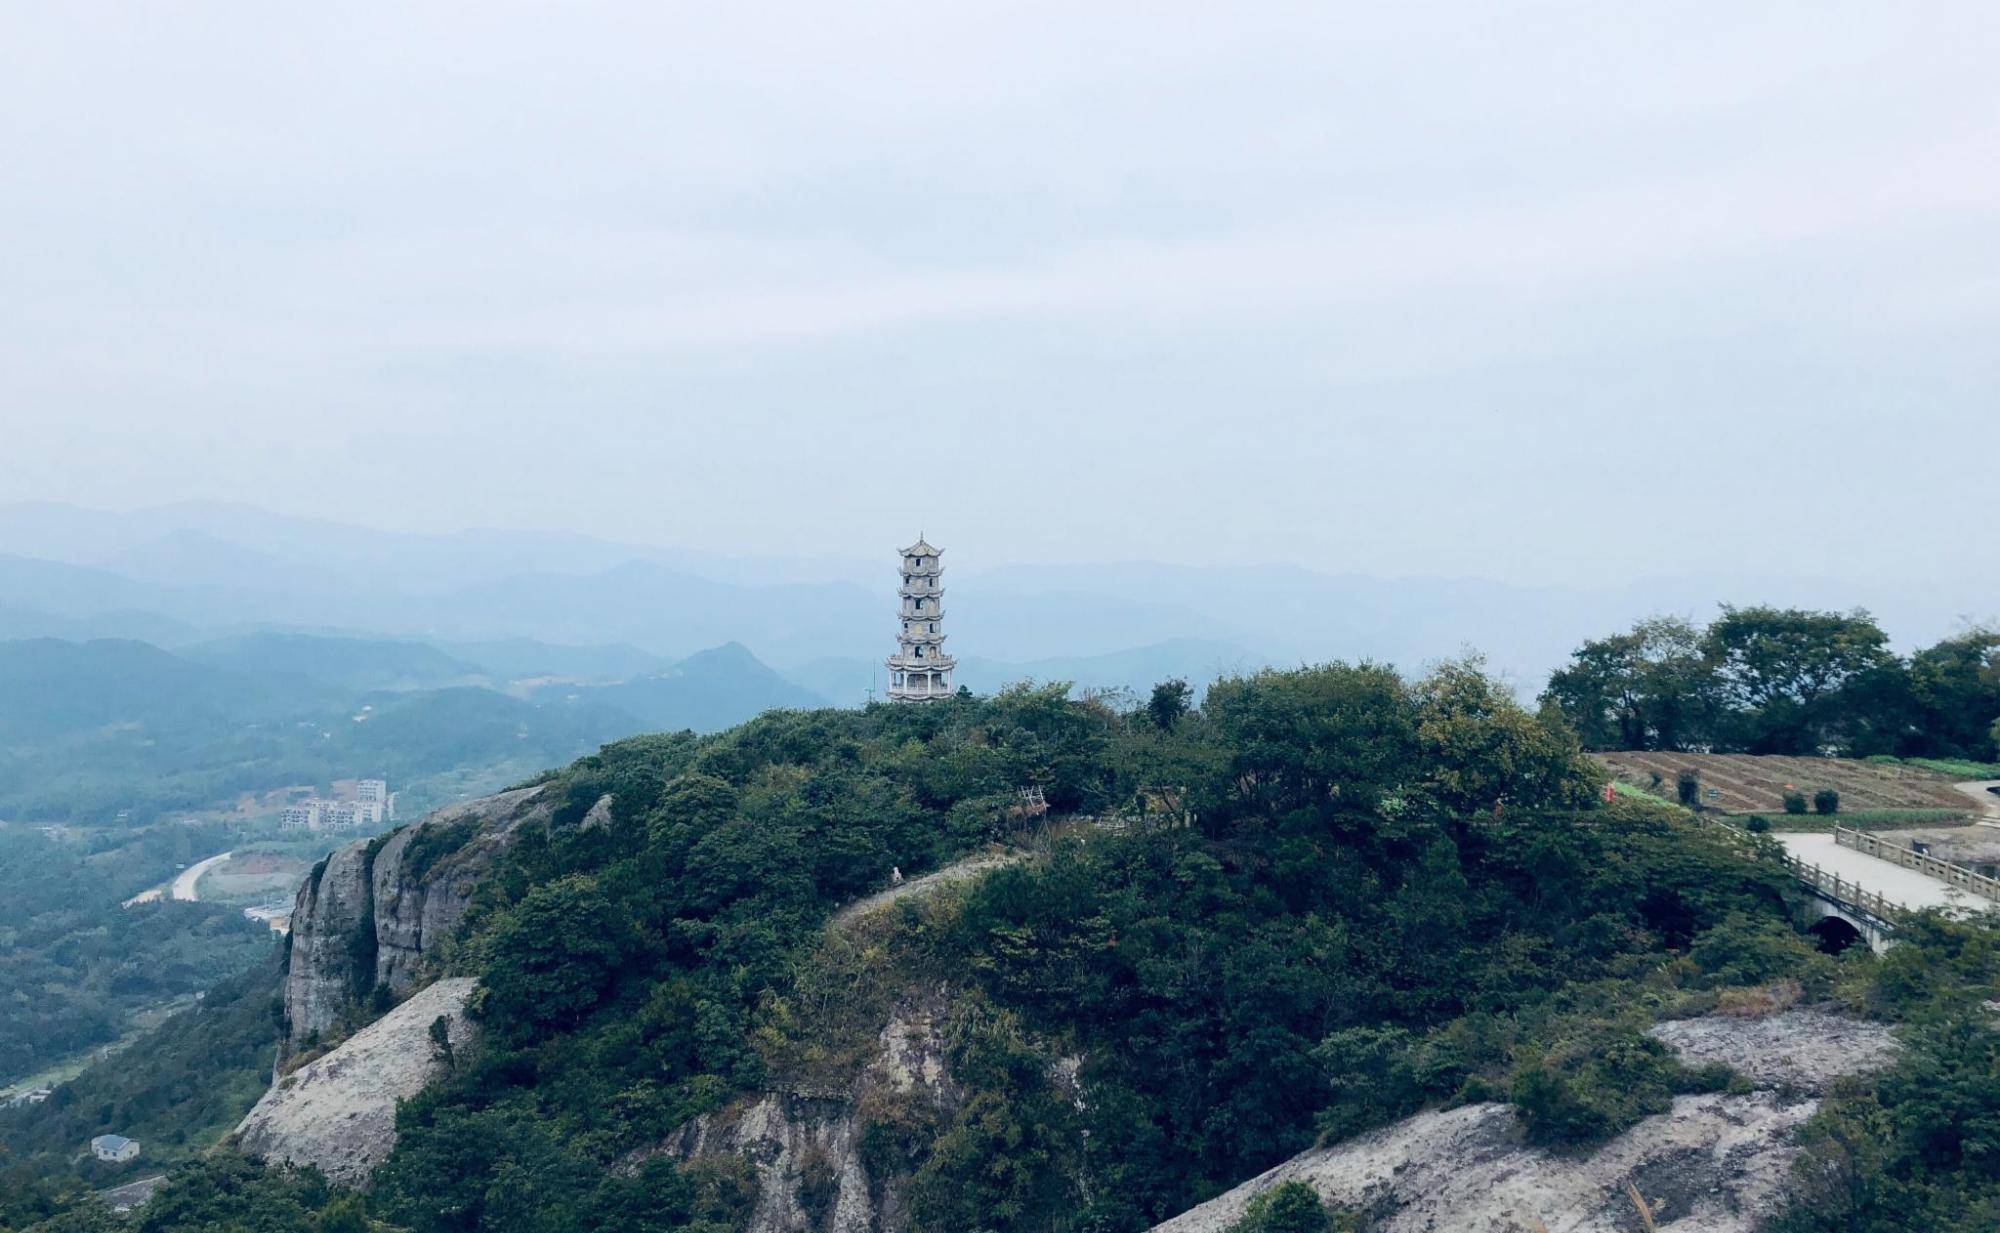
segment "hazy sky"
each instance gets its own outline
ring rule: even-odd
[[[208,497],[401,528],[537,527],[733,549],[865,553],[923,530],[965,560],[1285,560],[1322,568],[1571,582],[1706,567],[1882,578],[2000,570],[2000,4],[1967,3],[1149,4],[100,4],[8,4],[0,21],[0,496],[114,506]]]

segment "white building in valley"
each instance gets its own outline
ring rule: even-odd
[[[889,674],[888,697],[893,701],[923,701],[951,695],[954,688],[951,677],[957,663],[942,647],[946,637],[941,631],[943,589],[941,582],[941,552],[920,537],[915,544],[902,550],[898,651],[885,661]]]
[[[98,1160],[112,1162],[122,1162],[131,1160],[139,1154],[141,1144],[137,1141],[115,1134],[105,1134],[94,1137],[90,1142],[91,1152]]]

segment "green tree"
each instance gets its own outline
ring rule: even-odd
[[[1895,752],[1916,756],[1956,758],[1990,761],[2000,756],[1995,730],[2000,727],[2000,631],[1977,628],[1914,653],[1908,673],[1914,713],[1910,721],[1913,732]]]
[[[1417,759],[1428,768],[1427,792],[1447,811],[1463,814],[1502,806],[1532,809],[1586,809],[1594,800],[1602,779],[1581,755],[1575,736],[1528,713],[1483,673],[1477,659],[1442,663],[1417,686]]]
[[[616,975],[630,943],[632,924],[589,876],[572,875],[532,889],[499,926],[493,938],[483,980],[481,1012],[540,1031],[577,1024],[594,1009]]]
[[[1164,732],[1172,732],[1191,707],[1192,691],[1185,679],[1173,678],[1155,685],[1147,705],[1147,713],[1156,728]]]
[[[1228,1228],[1227,1233],[1336,1233],[1336,1229],[1350,1229],[1352,1224],[1344,1220],[1338,1224],[1316,1192],[1304,1183],[1295,1180],[1283,1182],[1253,1197],[1246,1206],[1243,1217]]]
[[[1897,669],[1897,660],[1886,650],[1887,636],[1866,612],[1836,613],[1762,607],[1724,607],[1722,616],[1710,626],[1705,642],[1708,655],[1716,663],[1722,696],[1730,709],[1724,731],[1732,744],[1751,753],[1808,755],[1852,741],[1855,715],[1844,692],[1858,681]]]
[[[1541,700],[1561,711],[1587,748],[1605,750],[1678,750],[1690,748],[1708,739],[1715,714],[1717,679],[1701,632],[1683,618],[1657,617],[1638,622],[1630,632],[1584,643],[1573,655],[1570,664],[1554,672]]]
[[[1393,669],[1377,665],[1337,663],[1285,672],[1270,671],[1217,681],[1209,690],[1202,712],[1230,759],[1222,785],[1207,784],[1209,798],[1198,811],[1207,826],[1246,816],[1275,817],[1295,811],[1311,811],[1323,817],[1373,812],[1385,797],[1402,787],[1416,761],[1416,706],[1405,685]]]

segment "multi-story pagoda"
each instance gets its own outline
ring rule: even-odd
[[[942,613],[941,552],[920,538],[915,544],[902,550],[898,652],[885,661],[889,672],[888,697],[893,701],[923,701],[950,695],[954,688],[951,677],[956,661],[942,649],[945,636],[940,631]]]

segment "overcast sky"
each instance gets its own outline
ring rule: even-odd
[[[0,495],[119,507],[199,497],[416,530],[486,525],[574,530],[663,544],[862,555],[924,532],[965,560],[1288,561],[1324,569],[1573,582],[1702,568],[1875,578],[2000,570],[2000,4],[1966,3],[1092,4],[105,4],[8,4],[0,33]]]

